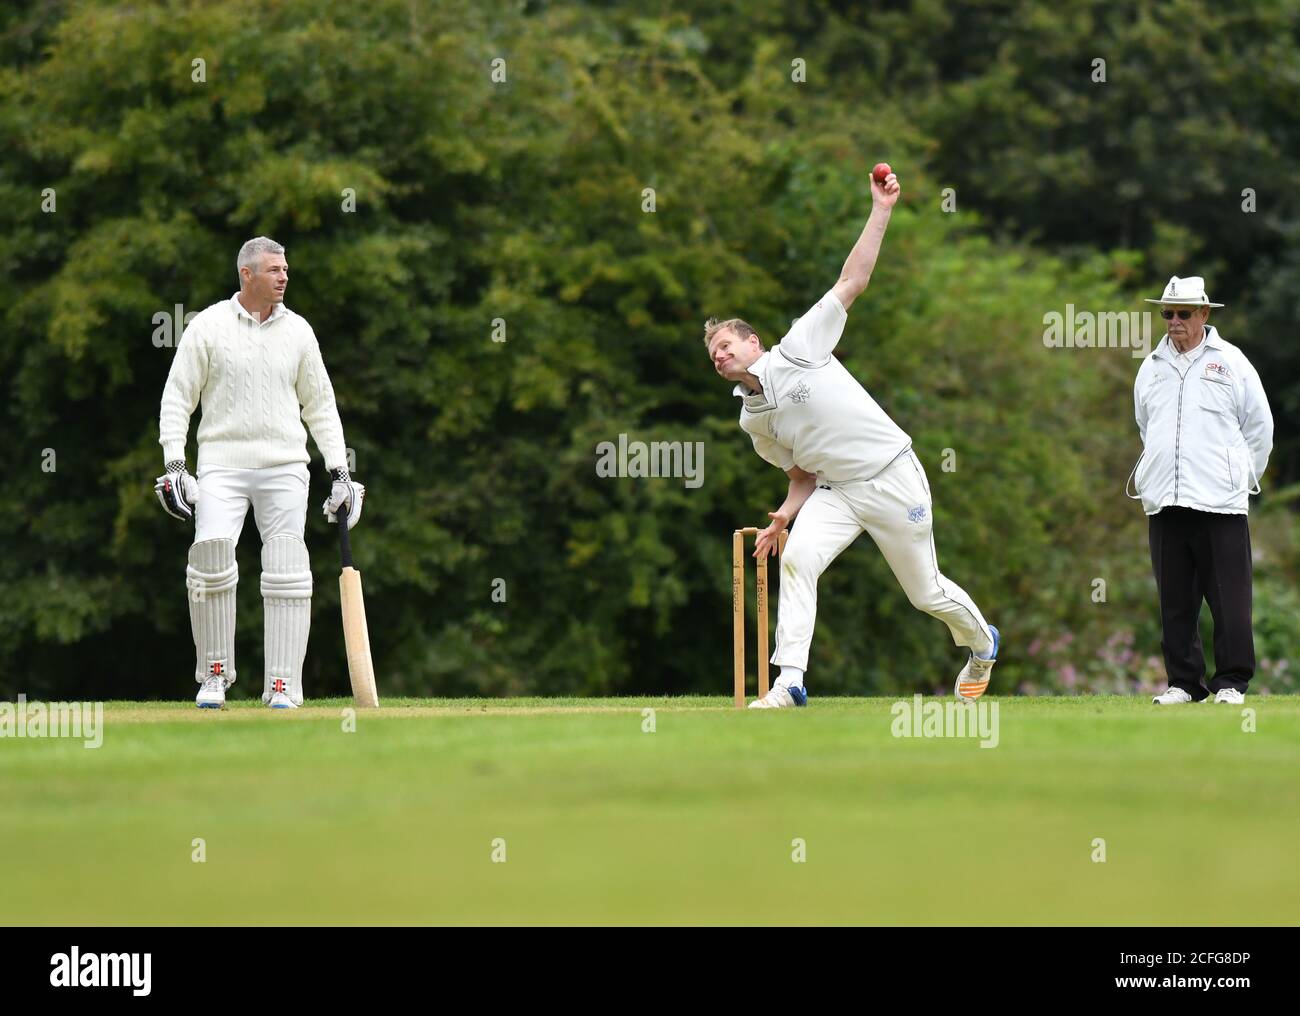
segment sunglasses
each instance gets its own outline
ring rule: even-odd
[[[1195,312],[1191,310],[1161,310],[1161,316],[1166,320],[1170,320],[1176,316],[1181,320],[1189,320]]]

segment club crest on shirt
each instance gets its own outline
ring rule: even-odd
[[[803,404],[808,402],[811,396],[811,387],[804,381],[800,381],[789,393],[790,400],[799,404]]]
[[[912,508],[908,512],[908,520],[914,523],[920,523],[926,518],[926,508],[923,504]]]

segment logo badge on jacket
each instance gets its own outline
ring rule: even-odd
[[[795,403],[802,404],[807,403],[811,396],[811,389],[806,382],[802,381],[789,392],[789,399]]]
[[[908,512],[908,520],[914,523],[920,523],[926,518],[926,508],[923,504],[912,508]]]
[[[1227,366],[1218,362],[1209,362],[1205,365],[1204,376],[1209,379],[1218,380],[1231,380],[1231,374]]]

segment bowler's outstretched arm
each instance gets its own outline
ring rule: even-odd
[[[855,299],[866,289],[875,266],[892,211],[901,191],[896,175],[892,173],[887,176],[883,185],[871,179],[873,209],[861,234],[845,262],[833,291],[847,312]]]

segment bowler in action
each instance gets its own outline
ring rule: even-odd
[[[968,594],[940,572],[933,539],[931,495],[923,467],[911,448],[911,440],[832,354],[843,332],[848,310],[868,286],[893,209],[902,189],[892,171],[881,181],[871,179],[873,209],[834,286],[768,351],[753,327],[740,319],[708,320],[703,339],[716,372],[735,385],[732,393],[741,398],[740,427],[750,435],[757,454],[789,475],[788,496],[756,539],[755,556],[775,554],[780,533],[796,519],[783,554],[775,651],[770,661],[782,669],[769,693],[749,708],[779,708],[806,705],[805,673],[815,624],[818,581],[824,569],[864,531],[871,534],[913,606],[945,622],[956,644],[970,650],[955,682],[955,695],[973,701],[987,690],[1000,638]]]

